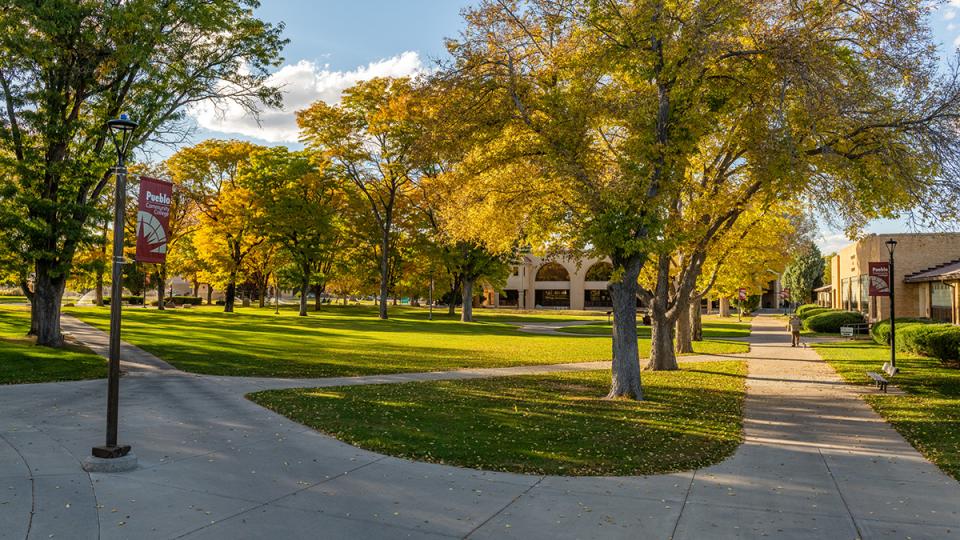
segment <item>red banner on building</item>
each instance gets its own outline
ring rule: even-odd
[[[868,262],[869,272],[869,296],[889,296],[890,288],[890,267],[889,262]]]
[[[165,262],[169,229],[169,222],[173,183],[153,178],[140,177],[140,187],[136,235],[136,261],[150,263],[161,263]]]

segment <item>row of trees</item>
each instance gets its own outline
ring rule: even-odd
[[[922,3],[860,1],[826,5],[781,1],[484,0],[465,12],[466,30],[447,44],[453,60],[422,80],[376,79],[355,85],[336,105],[318,102],[297,115],[306,152],[259,148],[245,143],[212,141],[180,151],[166,163],[167,174],[180,185],[196,225],[179,249],[225,287],[230,310],[239,276],[254,276],[259,263],[306,285],[337,274],[357,278],[373,259],[382,319],[391,290],[422,287],[422,276],[442,271],[469,296],[477,278],[498,276],[522,245],[538,252],[606,257],[613,263],[613,370],[609,397],[642,398],[636,327],[636,298],[650,306],[653,325],[650,369],[677,369],[676,350],[687,350],[697,331],[700,298],[769,280],[807,235],[802,215],[815,208],[853,234],[868,220],[914,210],[918,219],[941,220],[956,217],[960,147],[956,133],[960,96],[957,70],[941,75]],[[0,198],[7,251],[28,254],[17,276],[33,271],[33,330],[42,344],[59,345],[59,299],[79,248],[103,237],[99,222],[110,170],[101,123],[124,109],[143,121],[137,144],[175,132],[185,105],[209,99],[274,104],[278,93],[263,83],[282,45],[277,30],[253,18],[247,1],[180,2],[174,10],[139,1],[104,6],[64,2],[62,13],[22,1],[0,15],[0,78],[8,111],[0,136],[7,174]],[[53,60],[53,51],[67,51],[71,62]],[[127,41],[95,27],[138,37]],[[44,32],[16,32],[15,28],[44,28]]]

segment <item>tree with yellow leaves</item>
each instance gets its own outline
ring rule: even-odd
[[[319,100],[305,110],[297,112],[297,118],[303,139],[310,148],[332,164],[336,174],[352,185],[357,195],[366,205],[369,219],[374,222],[379,238],[378,248],[380,280],[379,295],[379,318],[387,319],[387,299],[391,282],[391,252],[394,242],[397,206],[413,187],[417,170],[415,146],[420,135],[417,106],[409,79],[376,78],[358,83],[345,91],[339,104],[331,106]]]
[[[224,312],[233,312],[235,303],[237,280],[246,256],[266,238],[255,225],[257,208],[252,204],[255,195],[239,181],[239,176],[257,146],[250,143],[238,141],[208,140],[191,147],[181,149],[168,160],[167,165],[174,183],[183,187],[196,205],[198,212],[198,224],[193,240],[199,257],[207,263],[214,277],[211,281],[220,284],[226,291]]]

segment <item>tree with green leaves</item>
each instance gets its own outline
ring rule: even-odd
[[[463,186],[457,193],[465,239],[519,238],[561,246],[566,251],[609,257],[615,268],[610,286],[614,315],[611,397],[642,398],[636,329],[636,295],[648,296],[660,327],[651,367],[670,369],[676,365],[669,329],[686,310],[713,240],[731,228],[753,203],[784,196],[824,207],[854,228],[869,218],[890,216],[924,201],[923,211],[955,212],[957,197],[930,196],[939,191],[957,194],[960,174],[960,146],[953,130],[960,111],[960,77],[955,69],[938,80],[938,61],[925,24],[925,8],[919,3],[866,2],[825,6],[781,1],[673,2],[515,0],[488,0],[467,11],[467,29],[449,44],[456,61],[440,77],[461,82],[472,98],[461,108],[480,111],[474,145],[460,167]],[[679,246],[688,246],[675,293],[671,293],[673,256]],[[642,291],[637,283],[642,267],[654,263],[657,274],[654,290]]]
[[[88,223],[95,215],[95,205],[111,181],[116,157],[103,123],[126,112],[140,124],[133,134],[132,148],[149,141],[179,141],[190,127],[185,117],[186,107],[203,102],[234,102],[254,113],[262,104],[279,105],[279,91],[265,84],[271,68],[279,64],[282,46],[281,27],[275,27],[254,17],[257,0],[135,0],[120,2],[61,0],[44,1],[10,0],[0,12],[0,118],[0,164],[4,171],[0,228],[16,230],[6,249],[18,249],[29,260],[36,278],[28,293],[32,306],[32,325],[38,344],[56,346],[64,344],[59,323],[61,299],[77,248],[90,240]]]
[[[816,244],[808,241],[795,255],[783,273],[782,280],[783,288],[790,288],[790,301],[798,303],[805,303],[813,300],[813,289],[823,285],[824,269],[823,256]]]
[[[353,186],[357,196],[366,205],[370,220],[374,222],[378,233],[378,248],[380,279],[379,298],[379,318],[387,319],[387,300],[391,282],[391,250],[394,245],[397,207],[412,189],[416,177],[415,146],[421,133],[416,104],[409,78],[378,78],[361,82],[346,90],[340,103],[332,106],[318,100],[307,109],[296,113],[303,139],[310,148],[332,164],[335,173]]]
[[[338,223],[344,197],[325,161],[315,162],[309,152],[291,152],[283,147],[261,149],[253,153],[242,178],[253,194],[252,204],[257,208],[256,226],[266,235],[267,243],[278,243],[289,258],[290,279],[295,279],[300,293],[300,316],[307,316],[307,299],[309,288],[321,279],[334,255],[340,233]]]

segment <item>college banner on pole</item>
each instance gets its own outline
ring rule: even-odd
[[[889,296],[890,288],[890,273],[889,262],[868,262],[869,272],[869,296]]]
[[[169,226],[170,208],[172,196],[172,183],[162,180],[141,176],[137,219],[136,240],[136,258],[137,262],[154,263],[164,263],[166,254]]]

